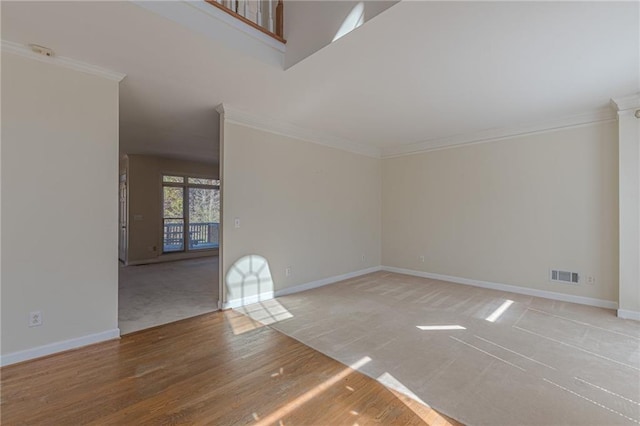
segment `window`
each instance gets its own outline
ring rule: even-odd
[[[189,177],[188,179],[188,183],[191,184],[208,185],[219,186],[219,180],[202,178],[193,178]]]
[[[163,186],[163,219],[164,233],[163,252],[169,252],[184,251],[184,227],[185,223],[184,216],[184,187]]]
[[[169,182],[180,183],[184,182],[184,177],[178,176],[169,176],[165,175],[164,177],[163,175],[163,182]]]
[[[163,185],[163,252],[166,253],[217,248],[219,244],[220,201],[219,192],[219,180],[208,178],[168,175],[163,175],[162,179]]]

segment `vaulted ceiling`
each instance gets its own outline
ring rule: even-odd
[[[435,2],[403,1],[381,13],[363,26],[286,70],[252,57],[129,2],[2,2],[2,39],[20,43],[38,43],[54,49],[57,54],[128,74],[121,84],[121,145],[123,152],[159,154],[217,162],[218,123],[215,107],[222,102],[257,116],[272,118],[377,149],[384,155],[456,143],[496,129],[517,129],[542,123],[578,122],[606,117],[609,99],[640,91],[640,6],[635,2]]]

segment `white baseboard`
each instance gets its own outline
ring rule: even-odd
[[[268,292],[265,292],[255,295],[245,297],[241,298],[232,299],[224,303],[223,308],[226,309],[232,309],[266,300],[274,299],[274,294],[273,290]]]
[[[330,277],[323,279],[285,288],[275,292],[275,296],[278,297],[304,291],[323,286],[367,274],[382,270],[380,266],[376,266],[340,275]]]
[[[617,316],[620,318],[626,319],[630,319],[640,321],[640,312],[636,311],[622,309],[618,309],[617,312]]]
[[[45,356],[60,352],[85,346],[109,340],[118,339],[120,336],[120,330],[118,328],[101,332],[67,340],[57,342],[33,348],[15,352],[0,356],[0,366],[4,366]]]
[[[548,291],[517,286],[490,282],[437,274],[395,267],[383,266],[380,268],[385,271],[445,281],[478,287],[503,291],[532,296],[561,301],[586,305],[610,309],[617,309],[618,305],[616,302],[605,300]]]
[[[381,267],[378,266],[352,272],[345,274],[334,276],[319,280],[305,283],[272,292],[267,292],[256,295],[243,298],[238,298],[230,300],[224,303],[224,309],[231,309],[265,300],[273,299],[273,298],[300,292],[323,286],[374,272],[380,271]]]

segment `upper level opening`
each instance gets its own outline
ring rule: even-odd
[[[284,6],[282,0],[201,0],[155,1],[133,0],[134,4],[161,16],[232,50],[278,68],[284,68],[285,43],[283,37],[269,30],[280,32],[284,30],[283,26]],[[241,15],[238,11],[246,14],[248,18]]]
[[[287,43],[284,37],[284,4],[283,0],[204,0],[209,4],[223,11],[245,23],[283,43]]]

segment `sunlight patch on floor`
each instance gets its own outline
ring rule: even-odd
[[[234,335],[240,335],[247,332],[260,328],[264,326],[263,324],[259,322],[254,320],[248,316],[238,313],[232,310],[223,312],[233,331]]]
[[[504,313],[514,302],[513,300],[507,300],[490,315],[485,319],[490,322],[494,322],[501,317]]]
[[[235,311],[239,312],[264,325],[268,325],[287,319],[294,317],[286,308],[275,299],[272,299],[236,308]]]
[[[452,424],[444,417],[434,410],[401,382],[389,373],[385,372],[376,379],[390,391],[404,404],[429,425],[450,426]]]
[[[433,331],[452,330],[466,330],[466,328],[462,326],[458,325],[435,325],[431,326],[415,326],[419,329],[425,331]]]
[[[307,402],[314,398],[334,385],[356,370],[357,370],[371,361],[370,357],[364,357],[359,360],[332,377],[321,383],[270,414],[266,417],[260,419],[256,424],[256,426],[266,426],[282,420],[286,415],[299,408]]]
[[[414,393],[402,383],[389,373],[385,372],[377,378],[378,381],[388,388],[395,390],[428,407],[430,407]]]

